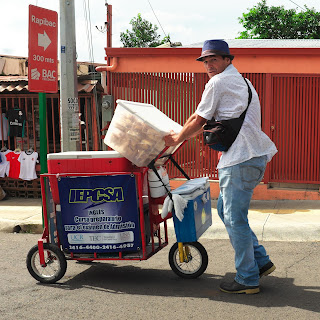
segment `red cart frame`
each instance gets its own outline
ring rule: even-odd
[[[167,220],[173,217],[170,212],[163,220],[159,211],[159,205],[162,205],[166,197],[152,198],[150,194],[149,182],[147,182],[148,186],[148,215],[150,227],[150,238],[146,244],[146,231],[145,216],[143,198],[143,188],[147,172],[151,168],[156,171],[155,166],[160,158],[163,158],[160,165],[164,165],[170,160],[174,163],[181,172],[189,179],[189,178],[174,160],[171,154],[165,154],[167,147],[146,167],[136,167],[130,171],[94,173],[81,173],[41,174],[40,178],[42,199],[44,231],[37,244],[29,251],[27,258],[27,267],[31,275],[36,279],[44,283],[54,283],[60,279],[64,274],[66,270],[66,257],[70,260],[84,261],[103,260],[146,260],[168,245],[168,231]],[[136,176],[141,242],[141,249],[137,251],[114,251],[82,253],[69,252],[69,250],[60,251],[62,246],[59,238],[59,234],[57,226],[57,214],[56,205],[60,203],[59,199],[58,182],[59,177],[75,177],[79,176],[83,177],[117,175],[129,175],[127,174]],[[180,276],[184,278],[196,278],[204,272],[208,263],[208,258],[207,253],[203,246],[198,242],[190,243],[175,243],[172,247],[169,253],[169,263],[173,271]],[[48,218],[47,195],[51,191],[54,207],[53,205],[55,223],[54,227],[55,233],[54,240],[50,230],[50,223],[54,223]],[[52,270],[52,274],[48,275],[41,272],[49,265]],[[46,178],[51,190],[47,190]],[[182,143],[175,151],[182,147]],[[188,265],[186,270],[182,267]],[[58,264],[54,268],[52,264]],[[197,266],[193,267],[196,262]]]

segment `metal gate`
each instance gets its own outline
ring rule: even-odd
[[[8,137],[8,140],[0,139],[0,149],[6,147],[12,150],[19,148],[22,150],[27,150],[31,147],[39,153],[40,147],[39,99],[37,94],[24,93],[10,94],[2,93],[0,96],[0,122],[8,110],[15,107],[24,111],[26,116],[24,137]],[[96,108],[94,95],[90,93],[79,93],[79,105],[81,114],[80,135],[80,150],[99,150],[101,143],[99,139],[101,123],[97,123],[97,114],[101,113],[101,108]],[[59,94],[46,94],[46,117],[47,139],[47,153],[55,153],[61,151],[60,118]],[[40,179],[27,181],[5,177],[0,179],[0,186],[12,197],[27,197],[35,198],[40,197]],[[1,137],[4,137],[4,132],[1,124],[0,128]],[[36,167],[37,174],[40,170],[39,163]],[[44,160],[40,158],[40,163]]]
[[[272,121],[272,133],[271,137],[277,146],[279,153],[271,163],[270,178],[270,182],[280,182],[297,183],[316,184],[320,184],[320,176],[319,172],[320,162],[320,133],[319,129],[320,119],[320,75],[272,75],[272,95],[273,99],[271,115]]]
[[[0,140],[0,148],[6,145],[10,149],[14,150],[17,146],[22,149],[28,149],[32,146],[35,151],[39,151],[40,145],[39,103],[37,94],[2,94],[0,97],[0,118],[8,109],[15,107],[23,110],[26,114],[25,133],[23,138],[16,137],[12,137],[6,142]],[[81,116],[80,133],[80,150],[98,150],[99,141],[98,137],[96,116],[96,107],[94,101],[94,96],[91,94],[83,94],[79,93],[79,103]],[[61,152],[60,123],[60,107],[58,94],[46,94],[46,107],[47,147],[47,153]]]
[[[259,73],[247,73],[242,74],[252,82],[260,98],[262,118],[262,128],[276,144],[278,152],[267,169],[264,179],[265,183],[273,182],[284,183],[304,183],[319,184],[320,144],[320,132],[317,127],[320,122],[319,101],[320,86],[319,81],[320,75],[275,75]],[[153,104],[175,121],[183,125],[187,119],[195,110],[200,100],[205,84],[208,80],[207,75],[202,73],[110,73],[111,88],[114,99],[121,99]],[[188,141],[186,145],[177,155],[177,160],[191,177],[208,176],[212,179],[217,179],[217,153],[204,145],[202,137],[199,136]],[[179,171],[169,165],[168,170],[171,177],[182,177]]]

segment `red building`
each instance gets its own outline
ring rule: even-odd
[[[279,151],[267,168],[263,183],[255,191],[254,198],[264,199],[277,198],[300,199],[319,199],[320,173],[320,132],[318,128],[320,121],[320,40],[227,40],[235,58],[233,62],[236,68],[253,83],[259,95],[262,108],[262,123],[263,129],[275,143]],[[201,97],[204,86],[208,79],[202,64],[194,60],[200,55],[202,43],[186,47],[172,48],[105,48],[110,66],[104,69],[107,74],[106,92],[114,98],[149,103],[153,104],[170,117],[181,124],[193,113]],[[202,136],[189,141],[177,156],[179,162],[191,177],[208,176],[213,180],[217,180],[217,154],[203,145]],[[170,177],[181,178],[178,171],[169,167]],[[217,184],[211,183],[214,196],[218,191]],[[173,180],[173,184],[180,183]]]

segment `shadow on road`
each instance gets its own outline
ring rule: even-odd
[[[233,295],[220,292],[219,287],[222,277],[212,274],[205,273],[200,278],[189,280],[180,278],[174,274],[171,270],[145,269],[135,266],[118,266],[114,264],[97,262],[93,262],[87,269],[69,280],[55,284],[54,287],[66,290],[72,290],[84,288],[117,294],[128,294],[152,296],[205,298],[217,301],[261,307],[284,307],[288,306],[315,312],[320,312],[320,287],[308,287],[294,285],[294,278],[283,278],[271,276],[265,277],[261,279],[260,284],[261,293],[256,295]],[[236,274],[229,273],[223,278],[227,280],[232,280]]]

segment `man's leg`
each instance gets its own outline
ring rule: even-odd
[[[261,245],[260,245],[256,236],[254,232],[251,230],[254,252],[254,257],[257,262],[259,269],[260,270],[270,262],[269,256],[267,254],[265,248]],[[223,205],[223,201],[222,194],[220,193],[218,198],[217,205],[217,211],[219,216],[223,223],[224,223]]]
[[[259,267],[270,261],[263,246],[259,245],[256,237],[249,226],[247,215],[254,187],[261,181],[266,165],[265,157],[258,158],[254,158],[241,164],[219,170],[220,194],[218,201],[218,212],[220,217],[224,223],[229,234],[230,239],[235,251],[235,263],[237,271],[235,282],[249,288],[256,288],[259,284]],[[241,291],[248,293],[256,293],[256,290]]]

